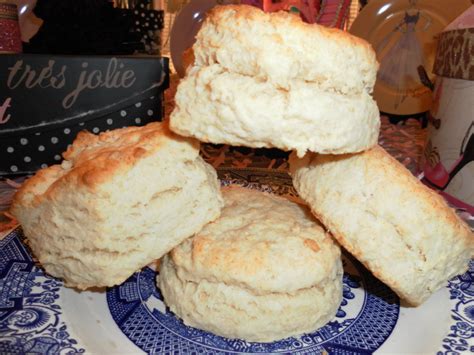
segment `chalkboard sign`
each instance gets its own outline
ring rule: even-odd
[[[60,160],[60,155],[72,141],[79,130],[89,129],[96,133],[105,130],[123,126],[144,124],[152,120],[161,120],[163,115],[162,94],[169,84],[168,58],[150,57],[60,56],[38,55],[1,55],[0,63],[0,175],[30,172]]]

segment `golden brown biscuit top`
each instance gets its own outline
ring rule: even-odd
[[[72,144],[63,155],[65,159],[61,165],[54,165],[39,171],[32,177],[26,181],[14,197],[13,206],[18,203],[27,203],[35,200],[39,203],[38,199],[52,197],[60,187],[68,186],[72,189],[77,188],[85,188],[92,191],[102,184],[112,180],[114,176],[125,173],[141,160],[158,153],[164,158],[187,159],[194,159],[199,153],[199,142],[195,140],[181,137],[171,132],[168,127],[168,123],[154,122],[142,127],[128,127],[105,132],[95,135],[86,131],[80,132]]]
[[[225,204],[220,218],[204,227],[202,231],[176,248],[171,253],[171,257],[176,266],[197,282],[201,280],[215,280],[251,289],[255,293],[280,292],[292,292],[302,288],[312,287],[329,278],[334,277],[336,265],[340,258],[340,251],[323,228],[314,218],[306,207],[277,196],[254,190],[236,187],[222,189]]]

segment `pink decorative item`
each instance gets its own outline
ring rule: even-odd
[[[266,12],[287,11],[298,11],[303,21],[310,23],[317,23],[329,27],[344,29],[347,20],[349,15],[351,0],[241,0],[241,3],[258,7],[262,9]]]
[[[259,7],[266,12],[289,11],[298,11],[303,21],[310,23],[315,23],[320,7],[320,0],[280,0],[282,1],[274,0],[242,0],[240,3]]]
[[[343,29],[347,20],[349,16],[349,12],[351,3],[351,0],[322,0],[321,5],[321,9],[317,17],[316,22],[324,26],[338,28]]]
[[[0,2],[0,53],[22,53],[22,48],[21,35],[18,20],[17,6],[14,4]]]
[[[319,0],[291,0],[281,1],[267,0],[263,0],[263,9],[265,12],[288,11],[293,11],[295,8],[300,14],[300,15],[304,21],[310,23],[314,23],[319,10]]]

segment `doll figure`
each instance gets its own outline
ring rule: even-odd
[[[403,20],[387,35],[377,47],[376,51],[379,56],[380,66],[378,74],[378,79],[395,90],[398,93],[394,108],[397,109],[404,100],[410,90],[414,90],[420,86],[420,80],[418,72],[418,66],[426,67],[426,64],[421,44],[416,32],[425,31],[430,27],[432,22],[431,18],[419,10],[416,6],[417,0],[409,0],[410,6],[405,12]],[[422,19],[425,20],[423,26]]]

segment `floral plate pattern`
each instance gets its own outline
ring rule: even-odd
[[[62,310],[58,301],[60,297],[59,292],[64,283],[45,274],[36,264],[24,244],[23,234],[20,229],[17,229],[0,241],[0,354],[32,354],[83,353],[84,349],[77,345],[77,341],[70,336],[67,326],[62,319]]]

